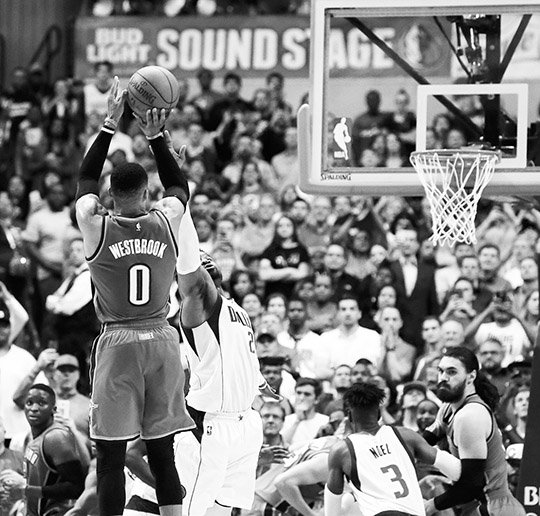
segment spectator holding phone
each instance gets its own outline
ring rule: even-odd
[[[460,321],[466,328],[477,314],[473,307],[474,297],[474,287],[472,281],[464,277],[459,277],[450,291],[443,311],[440,316],[441,321],[445,321],[449,318]]]
[[[504,347],[504,358],[502,363],[503,367],[514,361],[526,358],[534,341],[530,330],[513,310],[513,303],[512,294],[507,290],[495,291],[493,300],[484,311],[479,314],[468,326],[465,330],[465,337],[473,336],[477,346],[490,338],[494,338],[502,342]],[[492,322],[486,322],[490,317]]]

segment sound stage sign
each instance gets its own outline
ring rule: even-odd
[[[80,18],[77,22],[75,33],[75,63],[77,76],[84,78],[93,76],[93,63],[105,60],[112,62],[118,75],[129,76],[139,67],[154,64],[165,67],[174,73],[186,77],[194,76],[201,67],[213,70],[218,76],[232,70],[244,77],[263,77],[271,71],[278,71],[288,77],[309,77],[309,18],[300,16],[212,17],[177,17],[175,18],[141,17]],[[332,31],[329,59],[331,75],[335,77],[387,76],[404,75],[403,71],[387,56],[345,20],[341,20]],[[370,24],[376,34],[393,48],[408,44],[411,31],[417,31],[413,20],[393,18],[371,18]],[[450,53],[445,45],[434,44],[418,69],[427,76],[448,76],[450,72]],[[432,27],[422,27],[427,32]]]

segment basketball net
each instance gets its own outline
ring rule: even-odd
[[[494,151],[472,149],[440,150],[433,150],[413,152],[410,157],[411,162],[418,174],[426,193],[432,211],[432,235],[430,239],[435,245],[447,243],[452,246],[458,242],[476,244],[475,221],[478,204],[484,189],[493,176],[495,166],[499,159],[498,153]]]

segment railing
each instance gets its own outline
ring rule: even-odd
[[[37,48],[34,54],[30,60],[30,64],[35,63],[41,63],[43,66],[47,80],[50,82],[51,78],[51,64],[53,60],[60,52],[62,43],[63,35],[61,28],[55,24],[49,27]]]
[[[0,36],[0,92],[2,91],[4,86],[5,72],[5,38],[1,33]]]

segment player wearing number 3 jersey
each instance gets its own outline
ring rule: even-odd
[[[174,463],[173,440],[175,432],[192,428],[194,424],[186,410],[183,394],[184,377],[181,362],[178,332],[166,322],[170,288],[174,278],[177,255],[176,236],[189,194],[187,182],[170,152],[160,130],[166,119],[166,111],[148,110],[145,122],[140,121],[141,128],[148,138],[157,163],[158,173],[165,189],[164,197],[153,210],[148,210],[148,177],[141,165],[129,163],[118,166],[112,171],[110,191],[114,205],[111,213],[106,212],[98,199],[98,181],[117,122],[122,112],[125,93],[119,95],[117,78],[109,100],[109,116],[81,165],[77,194],[76,213],[95,290],[94,301],[102,330],[94,344],[91,367],[92,389],[91,418],[91,437],[96,441],[99,512],[101,516],[122,515],[125,503],[123,471],[127,441],[140,436],[145,440],[148,454],[148,462],[156,481],[156,493],[161,515],[180,516],[182,499],[180,482]]]
[[[354,433],[333,447],[329,456],[329,477],[325,491],[325,516],[338,516],[341,509],[340,505],[344,484],[344,478],[348,479],[351,489],[363,516],[425,516],[424,503],[420,490],[414,464],[416,458],[434,466],[453,480],[457,480],[461,472],[460,461],[446,452],[433,448],[418,434],[406,428],[396,428],[379,424],[380,412],[379,407],[385,396],[384,392],[375,385],[364,383],[356,383],[344,394],[344,404],[350,415]]]

